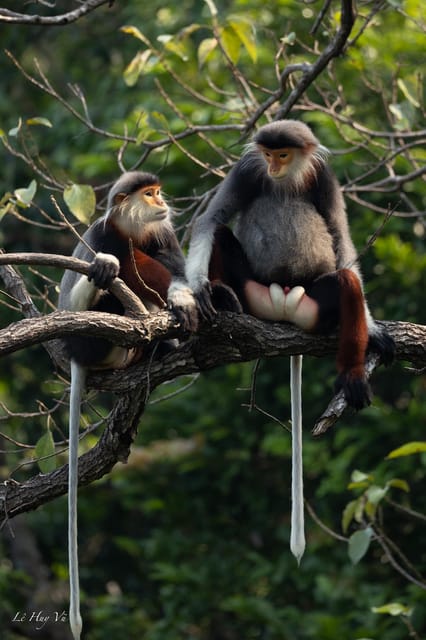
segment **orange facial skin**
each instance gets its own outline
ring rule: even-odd
[[[282,177],[286,175],[289,167],[293,161],[294,153],[294,149],[287,147],[276,149],[270,149],[261,145],[257,145],[267,164],[268,175],[274,179]]]
[[[162,208],[167,209],[167,206],[161,196],[161,189],[159,185],[153,185],[142,188],[138,191],[144,201],[150,206],[154,208]]]

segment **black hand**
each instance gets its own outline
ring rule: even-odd
[[[112,282],[118,275],[120,269],[118,263],[103,256],[96,255],[89,267],[88,278],[89,281],[93,281],[96,287],[100,289],[108,289],[112,283]]]

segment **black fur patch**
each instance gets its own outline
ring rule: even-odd
[[[129,195],[137,191],[142,188],[155,185],[160,185],[160,179],[154,174],[146,172],[131,171],[123,174],[116,182],[109,193],[108,202],[108,208],[110,208],[114,202],[115,195],[124,194]]]
[[[300,121],[291,120],[281,120],[267,124],[260,128],[258,132],[253,136],[253,141],[270,149],[291,148],[306,148],[312,146],[316,147],[319,143],[311,130],[307,125]]]

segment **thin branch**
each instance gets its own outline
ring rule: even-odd
[[[55,254],[33,253],[4,253],[0,255],[0,265],[9,265],[13,264],[28,265],[41,265],[73,270],[88,276],[90,263],[86,262],[73,257],[67,257]],[[120,278],[115,278],[110,288],[110,290],[121,302],[129,315],[140,316],[148,313],[141,301],[125,284]]]
[[[86,0],[80,7],[72,11],[54,16],[45,16],[20,13],[6,9],[0,9],[0,23],[3,22],[10,24],[36,25],[49,26],[61,26],[69,24],[76,21],[105,4],[112,5],[111,0]]]

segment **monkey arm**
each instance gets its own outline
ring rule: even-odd
[[[203,317],[208,320],[213,318],[216,312],[211,300],[212,291],[208,276],[211,257],[217,228],[221,225],[226,225],[233,217],[239,211],[243,208],[245,194],[249,188],[249,183],[245,184],[242,178],[241,159],[231,170],[220,185],[217,192],[209,204],[207,210],[195,221],[186,263],[186,275],[190,286],[194,292]]]
[[[87,310],[95,305],[101,295],[100,290],[108,288],[112,282],[114,278],[118,276],[120,267],[118,259],[114,255],[98,252],[95,256],[89,268],[89,273],[87,277],[83,275],[78,278],[68,292],[67,305],[63,307],[76,311]]]
[[[171,277],[167,292],[167,302],[168,306],[173,312],[184,330],[194,332],[198,327],[198,313],[196,301],[193,292],[188,283],[185,272],[185,259],[182,250],[175,237],[173,235],[169,240],[166,246],[157,253],[156,258],[169,270]]]

